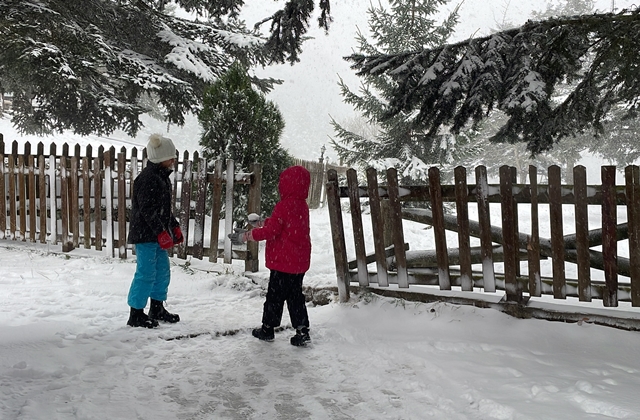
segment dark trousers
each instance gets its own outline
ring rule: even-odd
[[[294,328],[305,327],[309,327],[309,323],[307,311],[305,303],[305,298],[302,292],[302,285],[304,273],[298,274],[292,274],[271,270],[266,299],[264,306],[262,322],[265,326],[276,327],[280,325],[283,313],[284,302],[286,301],[292,325]]]

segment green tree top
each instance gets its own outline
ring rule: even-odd
[[[200,143],[203,148],[203,156],[211,161],[215,159],[233,159],[237,170],[248,171],[252,163],[257,162],[262,163],[262,209],[269,214],[279,198],[277,186],[280,172],[292,164],[292,159],[288,152],[282,148],[279,141],[284,127],[284,120],[276,105],[253,88],[247,72],[241,64],[236,63],[211,86],[205,91],[203,108],[198,117],[203,130]],[[234,220],[241,221],[247,216],[242,200],[246,200],[246,191],[234,189]]]

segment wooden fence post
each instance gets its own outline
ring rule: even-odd
[[[350,298],[350,293],[349,289],[350,277],[348,266],[341,208],[337,174],[336,170],[329,170],[327,174],[328,181],[326,187],[327,191],[328,209],[330,218],[332,238],[338,287],[339,302],[348,302]]]
[[[69,201],[70,223],[71,228],[73,249],[78,248],[79,246],[79,185],[78,176],[79,164],[78,157],[74,156],[70,157],[69,182],[70,191],[69,194]]]
[[[45,169],[45,156],[41,154],[38,157],[38,175],[39,203],[40,229],[39,240],[42,244],[46,243],[47,229],[47,207],[46,184],[47,181]]]
[[[127,200],[126,175],[126,155],[120,152],[117,156],[117,166],[118,210],[118,249],[120,259],[127,259],[127,239],[126,241],[127,233],[127,210],[126,206]]]
[[[205,212],[205,207],[207,192],[207,187],[206,183],[207,179],[207,161],[203,158],[198,158],[197,162],[196,183],[196,190],[197,194],[196,199],[194,218],[193,246],[192,251],[193,257],[202,260],[203,260]],[[185,242],[185,248],[188,246]]]
[[[324,177],[323,166],[322,162],[309,162],[308,168],[311,174],[311,187],[309,193],[308,201],[310,209],[315,209],[320,207],[320,203],[322,190],[322,182]]]
[[[554,298],[559,299],[566,299],[565,260],[565,248],[563,234],[562,190],[561,181],[561,171],[558,165],[553,165],[548,168],[549,190],[550,223],[552,256],[553,286]]]
[[[516,227],[516,212],[514,208],[515,204],[513,197],[513,193],[512,172],[510,166],[502,166],[500,169],[500,188],[502,219],[503,247],[504,253],[505,289],[507,301],[519,303],[522,301],[522,291],[517,278],[517,271],[516,266],[518,259],[519,248],[515,239],[517,234]]]
[[[224,259],[224,263],[229,264],[232,262],[232,245],[230,240],[227,235],[233,232],[233,214],[232,210],[233,202],[234,174],[234,161],[230,159],[227,159],[226,185],[225,204],[225,232]]]
[[[603,303],[605,307],[618,307],[618,298],[617,294],[618,286],[617,269],[617,239],[616,235],[617,215],[616,184],[615,180],[616,174],[616,166],[604,166],[601,168],[602,184],[602,234],[603,238],[602,249],[604,263],[605,289],[603,292]]]
[[[358,282],[360,286],[369,286],[364,237],[362,219],[360,199],[360,190],[358,185],[357,174],[354,168],[347,171],[347,179],[350,202],[351,215],[352,221],[352,228],[354,236],[354,242],[356,257]]]
[[[252,180],[249,188],[247,201],[247,210],[248,214],[255,213],[260,215],[261,211],[261,185],[262,165],[259,163],[253,163],[251,166]],[[247,243],[247,255],[245,261],[245,271],[256,272],[259,270],[259,243],[256,241],[251,241]]]
[[[106,252],[108,256],[114,257],[114,237],[113,214],[113,179],[112,172],[114,155],[113,155],[112,150],[104,151],[104,184],[105,206],[106,228],[107,229],[106,236]]]
[[[574,188],[574,197],[575,201],[574,208],[575,214],[576,236],[577,267],[578,285],[578,293],[580,301],[590,302],[592,298],[591,287],[589,244],[588,208],[587,199],[587,183],[586,168],[583,166],[577,166],[573,168]]]
[[[212,183],[211,206],[211,221],[210,244],[210,248],[209,261],[214,263],[217,262],[219,251],[218,243],[219,241],[219,226],[222,201],[222,192],[223,172],[222,161],[221,159],[217,159],[214,164],[214,170]]]
[[[28,189],[27,193],[28,203],[29,224],[28,228],[29,232],[29,242],[36,242],[37,215],[36,212],[36,191],[35,160],[33,155],[26,156],[27,162],[27,181]]]
[[[90,200],[91,190],[91,181],[90,158],[86,156],[82,158],[82,168],[81,172],[82,186],[82,193],[83,225],[83,229],[84,249],[91,249],[91,204]]]
[[[25,160],[24,155],[18,155],[18,164],[17,168],[18,172],[17,174],[18,184],[19,215],[20,222],[19,233],[19,237],[21,241],[26,241],[26,225],[27,221],[26,216],[26,191],[25,168]]]
[[[9,196],[9,239],[14,240],[16,239],[16,233],[17,225],[16,215],[17,211],[16,206],[16,173],[15,175],[16,156],[15,151],[9,156],[8,165],[8,182],[9,186],[8,190]]]
[[[518,205],[516,201],[513,197],[515,195],[515,191],[513,191],[516,187],[513,185],[518,183],[518,171],[516,167],[510,167],[511,179],[512,185],[512,202],[514,226],[513,232],[515,237],[513,238],[515,249],[515,271],[516,277],[521,277],[521,268],[520,264],[518,243],[519,225],[519,218]],[[522,285],[518,284],[519,289],[520,287],[520,292],[522,292]]]
[[[5,174],[7,170],[5,163],[4,144],[2,134],[0,134],[0,145],[2,148],[0,151],[0,195],[2,198],[0,201],[0,239],[6,239],[6,232],[7,196],[7,192],[5,188]]]
[[[374,245],[376,259],[377,279],[378,286],[385,287],[389,286],[387,269],[388,269],[385,251],[384,236],[384,224],[383,215],[381,209],[381,202],[377,177],[377,171],[373,168],[368,168],[366,172],[367,174],[368,192],[371,216]]]
[[[529,165],[529,173],[531,200],[531,233],[528,238],[527,243],[528,266],[529,286],[529,295],[539,297],[542,293],[541,271],[540,260],[539,216],[538,202],[537,169],[534,165]]]
[[[69,185],[69,176],[67,166],[67,158],[64,154],[60,159],[59,166],[60,164],[60,172],[61,188],[60,192],[61,204],[61,222],[62,230],[61,234],[62,250],[64,252],[69,252],[73,250],[73,243],[69,239]]]
[[[393,216],[390,221],[393,229],[393,237],[394,251],[396,262],[396,267],[398,283],[399,288],[409,288],[406,257],[404,245],[404,240],[401,205],[399,195],[399,188],[396,168],[391,167],[387,171],[388,194]]]
[[[632,261],[640,261],[640,167],[635,165],[625,167],[627,210],[629,229],[629,259]],[[630,270],[631,292],[631,302],[634,307],[640,306],[640,263],[631,264]]]
[[[95,246],[97,251],[102,251],[102,210],[103,172],[101,165],[100,157],[96,157],[93,162],[93,171],[94,193],[94,202]]]
[[[49,195],[50,209],[49,213],[50,225],[50,243],[53,245],[57,244],[57,216],[58,206],[56,188],[57,183],[56,170],[56,158],[55,153],[49,155],[49,168],[48,172],[49,186]]]
[[[440,178],[440,170],[436,167],[432,167],[428,169],[429,187],[429,192],[432,208],[435,243],[437,259],[439,286],[441,290],[451,290],[451,284],[449,268],[449,260],[444,222],[444,213],[442,197],[442,192]]]
[[[184,242],[177,246],[177,257],[181,259],[187,259],[187,245],[191,233],[190,228],[191,198],[193,171],[193,161],[188,159],[188,155],[186,151],[184,155],[183,165],[181,193],[179,216],[180,223],[184,238]]]
[[[485,166],[480,166],[475,169],[476,177],[476,194],[478,209],[478,220],[480,231],[481,250],[483,279],[483,287],[485,292],[496,292],[495,279],[495,273],[493,263],[493,255],[489,200],[488,201],[489,191],[487,171]]]
[[[460,265],[460,274],[461,290],[466,291],[473,291],[473,279],[471,259],[469,224],[468,196],[467,177],[466,168],[459,166],[454,169],[457,221],[459,226],[458,235],[459,261]]]

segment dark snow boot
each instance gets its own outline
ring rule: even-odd
[[[137,309],[131,308],[130,315],[127,325],[133,327],[137,327],[154,328],[158,327],[158,322],[150,318],[145,314],[143,309]]]
[[[252,335],[257,338],[264,341],[273,341],[275,337],[274,332],[274,328],[263,325],[261,328],[257,328],[252,330]]]
[[[177,323],[180,319],[179,315],[170,313],[165,309],[162,301],[151,299],[149,314],[149,318],[159,321],[170,323]]]
[[[291,345],[298,346],[298,347],[302,346],[306,346],[310,341],[309,330],[309,328],[305,327],[303,327],[296,330],[296,335],[292,337],[291,337],[290,341]]]

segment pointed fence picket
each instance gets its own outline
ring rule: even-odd
[[[640,260],[640,170],[637,165],[625,168],[625,185],[616,185],[616,168],[612,166],[601,167],[601,185],[587,185],[586,169],[580,165],[573,169],[574,185],[562,185],[560,167],[550,166],[547,172],[548,185],[538,184],[538,168],[531,166],[529,172],[530,184],[517,184],[514,169],[507,166],[500,167],[498,184],[489,184],[486,167],[475,167],[475,182],[467,185],[467,168],[457,167],[454,172],[455,185],[441,185],[438,168],[429,168],[427,186],[398,186],[394,168],[386,171],[386,185],[379,185],[377,172],[370,167],[367,171],[367,185],[359,185],[355,169],[347,170],[347,186],[339,186],[337,172],[328,170],[326,189],[331,225],[339,293],[342,301],[348,300],[350,282],[356,282],[360,286],[397,284],[401,289],[413,285],[434,285],[445,291],[458,286],[463,292],[478,289],[491,293],[504,289],[506,302],[522,302],[544,294],[559,299],[574,297],[586,302],[600,298],[604,306],[616,307],[619,301],[629,301],[634,306],[640,306],[640,264],[630,262]],[[404,244],[402,219],[433,226],[435,250],[408,250],[410,244]],[[363,199],[367,202],[370,212],[373,253],[366,254],[362,216]],[[539,205],[549,205],[549,238],[540,238]],[[340,198],[349,198],[353,231],[344,232]],[[519,227],[519,210],[528,205],[530,212],[530,231],[522,234]],[[589,230],[588,207],[598,207],[601,214],[601,228]],[[575,226],[567,226],[563,219],[563,207],[571,206],[574,210]],[[489,204],[500,206],[500,227],[491,223]],[[541,260],[551,259],[551,277],[545,278],[541,275]],[[448,248],[445,230],[457,233],[457,248]],[[346,237],[353,238],[355,260],[347,260]],[[618,241],[628,240],[629,258],[618,255]],[[566,263],[576,264],[576,278],[566,278]],[[627,223],[618,222],[618,209],[621,205],[626,208]],[[603,272],[604,281],[591,279],[591,269]],[[408,201],[426,203],[424,208],[401,206]],[[386,200],[391,208],[391,217],[383,217],[382,209]],[[469,218],[469,206],[476,206],[477,221]],[[445,203],[455,203],[455,216],[445,210]],[[386,228],[392,229],[391,240],[385,238]],[[470,238],[475,238],[479,246],[470,246]],[[564,234],[574,229],[575,234]]]
[[[0,133],[0,196],[5,198],[0,200],[0,239],[56,245],[60,243],[63,253],[79,248],[98,251],[112,257],[127,258],[133,247],[126,242],[131,201],[133,182],[146,163],[146,150],[131,150],[99,147],[95,157],[92,145],[86,146],[83,155],[81,145],[75,145],[71,155],[68,144],[62,144],[62,153],[57,153],[58,145],[51,143],[49,153],[45,153],[43,143],[37,143],[35,154],[31,154],[31,144],[25,142],[22,154],[18,152],[19,143],[13,141],[10,154],[5,154],[4,139]],[[185,241],[169,252],[182,259],[192,258],[203,259],[206,255],[212,263],[223,256],[223,249],[220,245],[220,213],[226,189],[231,191],[236,184],[250,185],[247,213],[260,213],[261,164],[254,164],[249,173],[235,173],[228,177],[222,170],[222,160],[211,162],[212,172],[208,172],[209,163],[195,152],[191,160],[185,151],[181,159],[177,156],[172,177],[173,187],[172,205],[182,228]],[[244,259],[247,271],[258,271],[258,247],[251,243],[246,250],[231,248],[230,259]],[[205,237],[206,223],[210,223],[209,235]],[[224,242],[229,242],[225,231]]]

